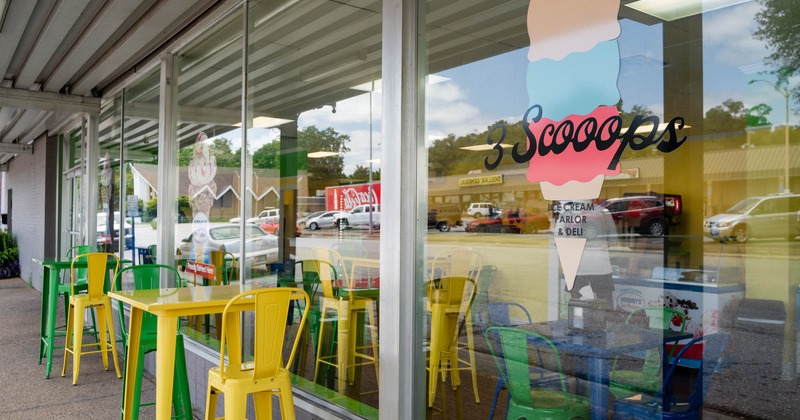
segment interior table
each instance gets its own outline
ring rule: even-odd
[[[568,353],[583,359],[587,364],[590,389],[591,419],[608,419],[609,378],[611,362],[618,356],[626,354],[664,346],[664,344],[692,338],[692,334],[687,332],[655,330],[631,325],[619,324],[609,324],[605,330],[595,331],[578,331],[569,329],[566,320],[530,324],[521,327],[542,334],[552,341],[561,353]]]
[[[156,419],[170,419],[175,359],[176,334],[179,317],[221,313],[230,299],[242,292],[253,289],[253,285],[222,285],[220,286],[204,286],[143,290],[127,290],[108,293],[110,297],[130,305],[130,328],[124,392],[123,419],[131,419],[135,374],[139,358],[138,353],[142,317],[145,311],[157,316],[156,395]],[[230,364],[241,363],[240,339],[236,336],[240,333],[239,317],[231,317],[227,331],[229,335],[227,341]],[[242,302],[237,309],[241,310],[247,308],[247,302]]]
[[[33,262],[42,265],[43,269],[42,284],[42,301],[40,327],[39,356],[39,364],[41,364],[42,358],[46,356],[46,377],[49,378],[52,367],[52,358],[56,333],[56,312],[59,286],[60,282],[60,274],[63,269],[69,271],[72,266],[72,260],[61,260],[53,258],[45,258],[41,259],[33,258]],[[87,268],[86,261],[75,261],[75,268]],[[110,258],[107,268],[109,270],[113,269],[114,260]],[[109,290],[110,278],[107,274],[105,290]],[[120,265],[126,264],[130,264],[131,260],[120,260]]]

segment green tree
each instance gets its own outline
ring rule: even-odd
[[[157,217],[157,207],[158,201],[157,197],[154,197],[147,201],[145,208],[145,215],[148,217],[152,218]]]
[[[795,69],[800,68],[800,24],[800,2],[793,0],[760,0],[762,8],[757,14],[755,18],[760,27],[753,33],[755,38],[766,42],[767,47],[773,51],[768,57],[774,62],[779,63],[779,65]]]
[[[187,167],[193,156],[193,144],[188,146],[181,148],[178,153],[178,165],[182,167]]]
[[[762,103],[752,107],[747,111],[746,118],[746,127],[755,127],[771,125],[770,121],[765,117],[772,111],[772,107],[768,105]]]
[[[347,146],[350,140],[349,136],[337,132],[331,127],[321,130],[312,125],[298,132],[298,144],[300,148],[308,152],[334,152],[336,155],[319,158],[307,158],[303,157],[299,163],[299,168],[308,170],[309,186],[309,191],[323,190],[326,186],[338,185],[340,179],[345,178],[343,171],[344,167],[344,155],[351,150]]]
[[[622,119],[622,123],[623,127],[628,127],[636,116],[646,116],[644,117],[655,115],[647,106],[641,104],[637,104],[632,107],[630,111],[621,110],[620,116]],[[622,102],[621,100],[618,108],[622,109]]]
[[[232,145],[231,141],[225,138],[215,138],[210,146],[211,152],[216,157],[217,167],[240,167],[240,153],[233,153],[231,149]]]
[[[741,101],[736,101],[732,99],[727,99],[721,104],[710,109],[706,112],[703,125],[706,134],[730,133],[743,131],[746,126],[746,120],[749,109],[745,107]]]
[[[357,165],[355,171],[350,175],[350,179],[356,182],[368,182],[369,178],[369,167],[364,167],[360,165]],[[376,181],[380,180],[380,169],[373,168],[372,173],[372,180]]]
[[[276,169],[280,167],[280,140],[274,140],[271,142],[265,144],[256,151],[253,155],[253,166],[256,168],[263,168]]]
[[[232,151],[232,142],[228,139],[220,137],[222,138],[215,138],[209,146],[209,152],[216,158],[217,166],[220,167],[240,167],[240,153]],[[180,149],[178,153],[178,162],[179,166],[188,166],[193,157],[194,151],[194,143]]]
[[[177,204],[178,206],[179,223],[187,222],[187,221],[191,220],[192,212],[192,208],[190,199],[188,195],[179,195]]]

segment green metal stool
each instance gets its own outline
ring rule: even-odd
[[[135,290],[157,289],[161,287],[162,278],[166,278],[165,286],[179,288],[182,284],[181,277],[176,269],[170,266],[155,264],[143,264],[145,265],[130,266],[119,270],[114,282],[114,290],[122,290],[122,274],[130,270],[133,277],[133,286]],[[192,411],[186,366],[183,335],[176,331],[176,346],[175,369],[173,392],[173,418],[192,420]],[[139,419],[139,407],[155,405],[155,402],[141,403],[141,387],[145,354],[157,350],[157,319],[153,314],[143,313],[139,350],[140,361],[138,361],[132,405],[131,419]],[[119,307],[120,327],[125,345],[125,356],[127,361],[127,345],[129,341],[122,302],[118,302]],[[124,391],[121,407],[124,407]]]

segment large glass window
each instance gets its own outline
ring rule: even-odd
[[[363,416],[377,417],[378,395],[378,327],[380,212],[380,123],[381,1],[369,1],[356,4],[311,0],[279,7],[265,1],[253,5],[249,11],[247,160],[253,205],[247,217],[264,217],[260,227],[278,236],[278,267],[273,267],[280,286],[303,287],[312,297],[310,321],[293,367],[295,387]]]
[[[772,1],[702,2],[692,2],[685,8],[650,1],[559,1],[453,2],[436,0],[424,3],[421,45],[428,71],[425,100],[427,183],[428,233],[420,259],[428,261],[427,275],[417,280],[424,290],[426,371],[428,414],[453,410],[468,418],[484,418],[512,411],[534,419],[554,407],[566,416],[605,418],[611,413],[637,417],[665,401],[659,391],[666,376],[673,382],[666,390],[674,401],[688,397],[698,377],[715,386],[699,400],[706,414],[726,413],[744,416],[782,416],[780,396],[796,376],[796,327],[799,249],[797,178],[797,94],[800,81],[794,44],[798,28],[787,20],[796,7]],[[754,376],[763,379],[760,386],[746,385]]]
[[[302,334],[302,342],[292,367],[296,388],[365,417],[378,417],[378,322],[380,214],[380,87],[381,27],[380,0],[356,5],[316,0],[277,6],[274,2],[254,2],[247,11],[235,10],[176,54],[177,90],[177,196],[165,198],[150,181],[144,190],[177,204],[175,256],[189,287],[224,284],[258,287],[292,286],[304,288],[313,301],[308,325],[299,331],[299,316],[292,317],[291,335]],[[217,350],[217,318],[209,316],[192,318],[182,329],[188,336]],[[131,164],[138,174],[154,174],[156,164],[141,161]],[[141,92],[135,95],[145,108],[155,92]],[[243,339],[250,344],[253,338],[245,320]]]

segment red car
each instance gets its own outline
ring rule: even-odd
[[[499,215],[491,217],[476,219],[466,224],[465,229],[466,232],[516,233],[535,233],[549,229],[550,225],[550,220],[546,214],[537,214],[527,215],[524,211],[518,210],[502,211]]]
[[[278,221],[269,221],[260,225],[260,227],[266,232],[277,236],[279,231],[279,225]],[[296,237],[301,237],[301,228],[296,224]]]

